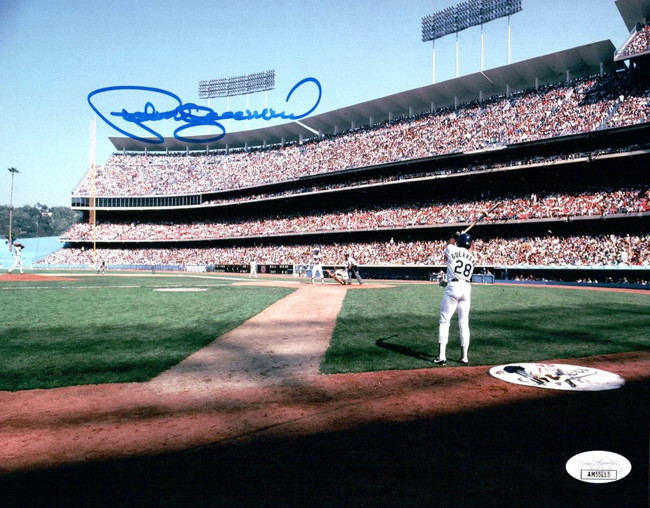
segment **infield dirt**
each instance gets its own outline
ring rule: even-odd
[[[56,276],[57,277],[30,273],[15,273],[6,273],[0,274],[0,281],[23,282],[54,281],[52,280],[65,281],[71,281],[76,279],[72,277]]]

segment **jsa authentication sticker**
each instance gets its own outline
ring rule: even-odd
[[[628,475],[632,468],[631,464],[628,459],[621,455],[613,452],[597,450],[580,453],[574,456],[569,459],[566,464],[566,469],[569,475],[580,481],[590,483],[606,483],[618,481]]]

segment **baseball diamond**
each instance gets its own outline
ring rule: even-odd
[[[60,294],[59,300],[84,292],[104,295],[98,308],[119,319],[113,309],[133,291],[148,316],[149,295],[164,295],[172,308],[202,298],[226,303],[223,291],[247,291],[241,295],[250,300],[251,290],[288,289],[289,293],[246,321],[147,382],[87,384],[44,390],[0,391],[3,424],[0,430],[0,498],[5,506],[39,504],[65,490],[66,504],[86,499],[100,505],[109,491],[111,503],[132,505],[135,499],[173,505],[238,504],[244,505],[309,503],[330,505],[371,503],[395,505],[405,498],[421,506],[429,501],[431,484],[445,483],[448,497],[439,502],[445,507],[460,498],[475,506],[489,488],[500,501],[531,494],[542,480],[550,489],[536,494],[533,500],[546,503],[561,497],[578,495],[579,489],[558,473],[570,456],[600,444],[624,455],[634,466],[629,484],[611,484],[616,496],[631,503],[642,498],[643,454],[637,443],[646,430],[649,360],[646,341],[620,335],[620,342],[645,346],[641,351],[576,357],[554,362],[604,370],[623,377],[626,384],[613,393],[590,393],[576,404],[576,399],[547,396],[548,391],[506,383],[487,374],[488,365],[479,365],[487,341],[498,347],[492,335],[479,327],[472,367],[435,366],[425,357],[434,353],[435,335],[429,330],[417,344],[403,334],[423,318],[417,313],[410,319],[403,303],[390,293],[413,289],[440,296],[442,290],[432,283],[370,282],[362,285],[314,284],[291,277],[264,275],[253,281],[246,275],[191,275],[122,273],[97,276],[91,271],[0,276],[0,300],[18,294]],[[391,365],[406,361],[408,369],[322,375],[328,349],[349,338],[357,355],[382,354]],[[587,305],[595,305],[610,292],[555,288],[524,288],[537,295],[537,306],[544,306],[544,293],[568,292],[575,307],[578,295],[594,295]],[[477,284],[473,311],[481,315],[488,300],[480,293],[498,288]],[[393,328],[395,319],[377,320],[384,308],[387,294],[402,322]],[[468,485],[447,468],[454,463],[466,476],[480,463],[480,474]],[[647,313],[636,311],[638,322],[633,331],[648,335]],[[356,305],[376,301],[366,312],[369,322],[358,317]],[[626,306],[638,299],[642,309],[648,292],[637,291]],[[376,473],[390,467],[392,480],[377,480]],[[594,502],[596,494],[580,492],[582,502]],[[351,330],[369,328],[371,341]],[[447,446],[428,446],[442,436]],[[532,344],[546,333],[540,325]],[[252,483],[242,492],[240,477]],[[502,286],[501,291],[522,291],[518,287]],[[500,439],[501,431],[518,438]],[[518,469],[515,482],[507,470]],[[134,363],[142,363],[142,355],[135,353]],[[622,310],[612,312],[613,319],[620,318]],[[586,314],[581,325],[592,326]],[[192,286],[205,292],[185,292]],[[184,290],[159,293],[162,288]],[[592,352],[598,341],[590,338]]]

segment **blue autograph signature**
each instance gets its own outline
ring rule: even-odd
[[[89,104],[98,116],[117,131],[131,138],[145,143],[156,144],[162,144],[164,140],[163,136],[150,127],[146,126],[145,122],[173,120],[184,124],[174,130],[174,137],[179,141],[191,143],[195,143],[196,139],[186,138],[178,134],[187,129],[199,126],[215,126],[220,132],[215,136],[201,139],[202,143],[216,142],[225,136],[226,131],[221,121],[231,119],[236,121],[262,119],[267,121],[277,118],[291,120],[298,120],[311,114],[319,105],[322,95],[322,88],[320,82],[315,78],[309,77],[301,80],[292,87],[284,101],[288,103],[296,90],[307,83],[314,83],[318,90],[318,95],[313,107],[301,114],[283,112],[277,112],[271,108],[265,108],[261,111],[226,111],[219,114],[210,108],[192,103],[183,103],[179,97],[171,92],[158,88],[138,86],[115,86],[98,89],[90,93],[87,99]],[[179,106],[167,111],[157,111],[155,106],[150,102],[145,103],[143,111],[129,112],[123,109],[119,112],[110,112],[111,116],[120,117],[125,121],[135,124],[151,134],[155,139],[147,139],[128,132],[116,125],[100,112],[90,99],[97,95],[118,90],[136,90],[161,94],[170,98],[177,102]]]

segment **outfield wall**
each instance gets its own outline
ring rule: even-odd
[[[519,283],[532,282],[607,284],[622,284],[626,287],[633,285],[650,289],[650,266],[632,266],[628,265],[608,266],[557,267],[521,266],[501,266],[485,265],[476,268],[473,278],[474,283],[513,282]],[[363,265],[359,267],[360,276],[365,279],[388,280],[411,280],[418,281],[435,280],[444,267],[440,265]],[[250,274],[250,265],[246,264],[185,266],[185,265],[109,265],[107,270],[131,270],[155,272],[176,271],[200,273],[205,272],[215,272],[235,274]],[[307,265],[273,264],[259,264],[256,271],[261,275],[290,275],[311,278],[311,267]],[[92,265],[39,265],[38,269],[71,269],[94,270]],[[342,265],[323,265],[324,271],[342,267]]]

